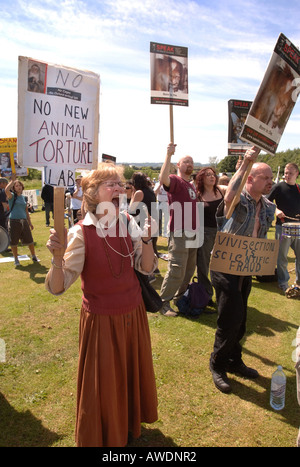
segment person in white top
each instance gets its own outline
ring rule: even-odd
[[[77,221],[77,213],[80,208],[81,208],[83,196],[81,185],[81,183],[82,177],[80,176],[75,178],[75,190],[71,198],[71,203],[70,207],[73,212],[73,218],[75,224]]]
[[[168,235],[168,231],[169,213],[169,209],[168,196],[166,191],[163,186],[159,179],[159,181],[155,184],[154,191],[157,199],[159,216],[159,236],[167,237]]]

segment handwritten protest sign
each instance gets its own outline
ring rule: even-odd
[[[273,275],[276,267],[279,244],[278,240],[240,236],[222,232],[218,232],[216,236],[214,247],[211,257],[210,270],[236,275]]]
[[[59,166],[87,169],[97,168],[98,158],[99,95],[100,77],[94,73],[51,64],[24,57],[19,57],[18,112],[18,164],[28,167],[44,166],[42,167]]]
[[[48,167],[44,167],[43,175],[44,183],[54,186],[74,187],[75,183],[75,178],[76,176],[75,169],[58,166],[52,166]]]
[[[241,134],[241,139],[245,140],[274,155],[275,154],[284,130],[297,99],[300,88],[300,51],[282,34],[280,34],[269,63],[262,82],[248,114],[243,130]]]

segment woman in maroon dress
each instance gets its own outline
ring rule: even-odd
[[[63,256],[53,256],[51,268],[47,275],[46,286],[51,293],[58,295],[64,292],[80,275],[83,293],[79,333],[79,360],[77,390],[76,446],[121,447],[126,445],[129,433],[136,437],[140,436],[142,422],[151,423],[157,420],[157,398],[147,314],[142,298],[140,286],[133,268],[150,275],[157,266],[157,259],[153,251],[149,225],[142,233],[137,227],[134,219],[130,218],[129,226],[127,216],[119,211],[119,196],[125,192],[122,174],[116,165],[105,163],[82,179],[83,201],[86,212],[84,219],[69,230],[67,247]],[[47,245],[52,254],[62,246],[55,230],[52,229]]]

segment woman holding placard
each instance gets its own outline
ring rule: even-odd
[[[119,212],[119,196],[124,193],[124,185],[120,169],[112,164],[105,163],[82,179],[83,201],[87,211],[83,220],[78,222],[69,232],[67,248],[62,256],[56,254],[63,246],[56,231],[52,229],[47,245],[53,255],[52,266],[46,278],[46,286],[51,293],[58,295],[64,292],[81,275],[83,295],[80,320],[76,437],[77,446],[86,447],[122,447],[127,444],[129,432],[135,437],[140,436],[141,422],[152,423],[157,419],[157,399],[147,315],[142,298],[139,283],[133,268],[145,274],[151,273],[157,266],[157,260],[153,251],[150,228],[147,224],[142,236],[129,235],[127,223],[138,231],[135,220]]]

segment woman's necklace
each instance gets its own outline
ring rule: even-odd
[[[113,277],[118,278],[120,277],[123,271],[124,265],[124,259],[128,257],[130,257],[131,262],[131,266],[133,267],[134,261],[133,261],[135,250],[131,252],[130,251],[126,240],[124,235],[124,241],[126,245],[128,254],[124,254],[124,249],[123,251],[122,246],[121,237],[119,237],[120,242],[120,246],[121,252],[118,251],[111,246],[107,240],[106,236],[103,231],[103,229],[100,222],[99,221],[98,226],[103,234],[101,236],[103,240],[104,250],[107,257],[110,269],[112,273]],[[111,260],[109,255],[109,251],[107,247],[108,247],[116,253],[122,257],[120,273],[116,274],[113,270]],[[121,226],[124,227],[124,225]]]
[[[116,279],[120,278],[123,272],[124,266],[124,261],[125,255],[123,254],[123,250],[122,245],[121,238],[119,238],[120,242],[120,246],[121,252],[119,252],[112,247],[108,242],[105,236],[103,239],[104,250],[109,264],[109,266],[113,277],[118,278]],[[121,262],[120,271],[118,274],[114,272],[111,260],[107,246],[108,245],[114,251],[119,255],[121,256]]]

